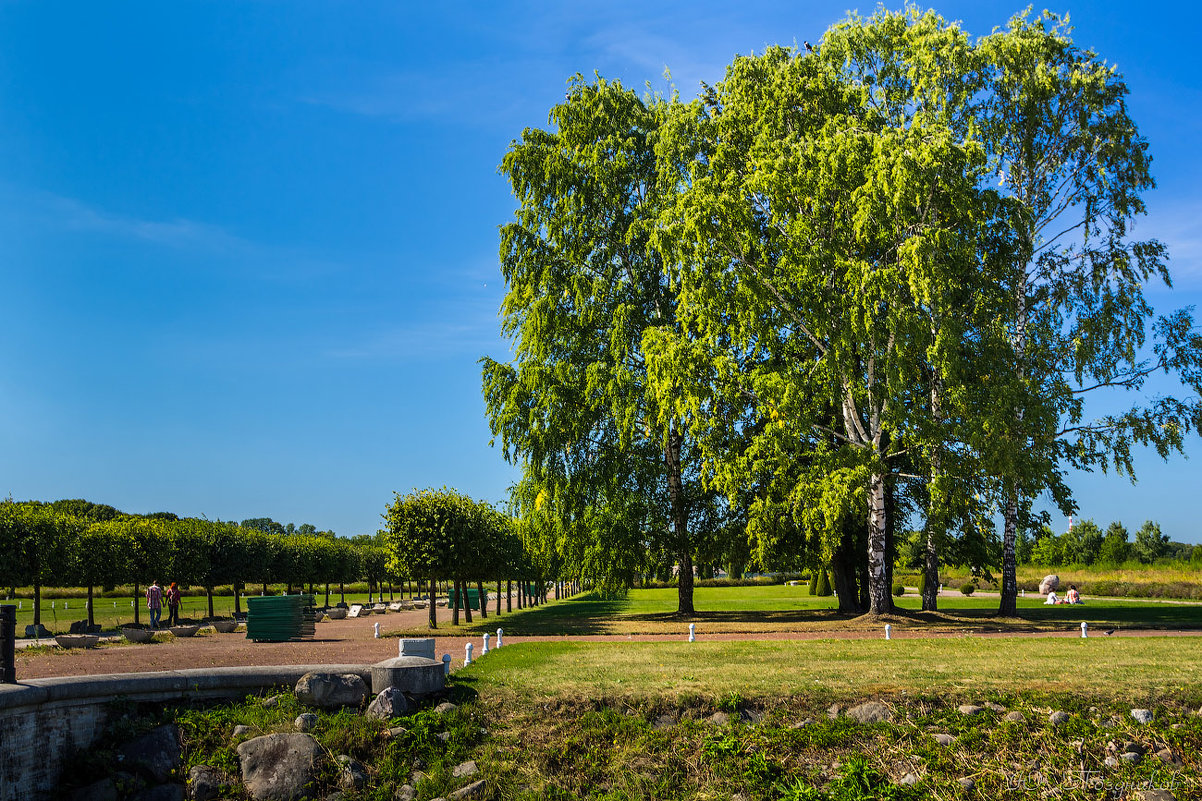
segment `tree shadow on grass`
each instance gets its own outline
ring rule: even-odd
[[[682,615],[675,612],[626,615],[622,620],[634,623],[701,623],[722,624],[727,627],[744,624],[762,628],[766,625],[786,627],[802,624],[829,623],[837,623],[855,619],[857,615],[853,613],[844,613],[834,609],[789,609],[785,610],[710,610],[698,611],[691,615]]]

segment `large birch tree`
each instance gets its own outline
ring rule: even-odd
[[[1151,280],[1169,281],[1166,250],[1160,242],[1132,238],[1133,222],[1146,211],[1142,195],[1152,188],[1149,147],[1126,108],[1128,89],[1118,69],[1072,43],[1067,19],[1046,12],[1033,20],[1026,14],[1013,17],[1007,29],[981,39],[976,47],[983,91],[973,116],[991,155],[996,183],[1009,204],[1008,231],[1011,252],[1009,321],[1016,376],[1026,387],[1025,402],[1009,408],[1010,421],[995,428],[992,459],[1002,484],[1004,521],[1001,615],[1015,615],[1017,594],[1015,548],[1018,528],[1032,526],[1031,501],[1046,488],[1066,513],[1074,506],[1060,478],[1063,467],[1112,469],[1133,477],[1133,447],[1150,445],[1163,457],[1184,447],[1184,437],[1202,421],[1202,340],[1187,310],[1157,318],[1143,291]],[[1180,377],[1190,394],[1183,399],[1165,395],[1117,413],[1090,415],[1086,398],[1111,390],[1138,391],[1158,372]],[[1026,469],[1015,469],[1015,454],[1026,454]]]
[[[562,554],[588,554],[588,564],[601,570],[590,578],[604,585],[605,565],[626,566],[632,536],[669,547],[678,565],[678,613],[693,614],[694,529],[708,519],[698,513],[704,499],[694,447],[683,419],[668,413],[647,385],[642,339],[649,327],[676,327],[676,300],[668,265],[649,235],[666,199],[659,188],[655,143],[669,101],[645,99],[618,83],[599,79],[589,84],[577,75],[564,101],[550,111],[550,130],[529,128],[512,144],[501,165],[519,203],[514,221],[502,228],[501,263],[508,290],[501,307],[502,331],[512,339],[515,358],[509,363],[483,359],[483,382],[488,418],[507,458],[524,468],[521,515],[554,516]],[[605,520],[620,512],[625,517],[615,525]]]

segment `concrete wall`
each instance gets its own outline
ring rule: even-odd
[[[174,702],[199,699],[237,698],[272,688],[294,685],[305,672],[357,673],[371,686],[371,665],[302,665],[198,669],[148,673],[104,675],[30,680],[16,685],[0,684],[0,801],[47,798],[65,775],[65,768],[75,753],[89,749],[102,733],[110,715],[122,713],[120,702]]]

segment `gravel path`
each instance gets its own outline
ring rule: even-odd
[[[84,650],[18,651],[16,661],[18,679],[174,670],[188,668],[307,664],[369,664],[397,656],[399,641],[394,638],[374,639],[374,623],[379,622],[383,630],[420,627],[428,619],[425,610],[319,623],[315,639],[281,643],[257,643],[247,640],[244,633],[220,634],[168,640],[164,642]],[[883,632],[868,631],[736,633],[716,634],[698,633],[698,642],[721,640],[778,640],[881,639]],[[918,630],[894,630],[895,640],[976,637],[1080,637],[1079,629],[1056,632],[933,632]],[[504,637],[505,643],[560,640],[625,642],[630,641],[679,641],[687,638],[687,627],[683,623],[680,635],[595,635],[564,637]],[[456,667],[463,663],[465,638],[435,635],[436,654],[450,653]],[[1202,631],[1155,630],[1139,629],[1115,632],[1114,637],[1149,636],[1202,636]],[[1103,631],[1091,631],[1091,637],[1105,638]],[[474,639],[477,655],[483,643]]]

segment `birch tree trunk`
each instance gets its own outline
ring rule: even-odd
[[[888,585],[886,565],[886,535],[887,523],[885,497],[885,477],[879,473],[875,473],[870,477],[868,491],[868,516],[869,520],[868,543],[868,613],[874,615],[887,614],[893,610],[891,589]]]

